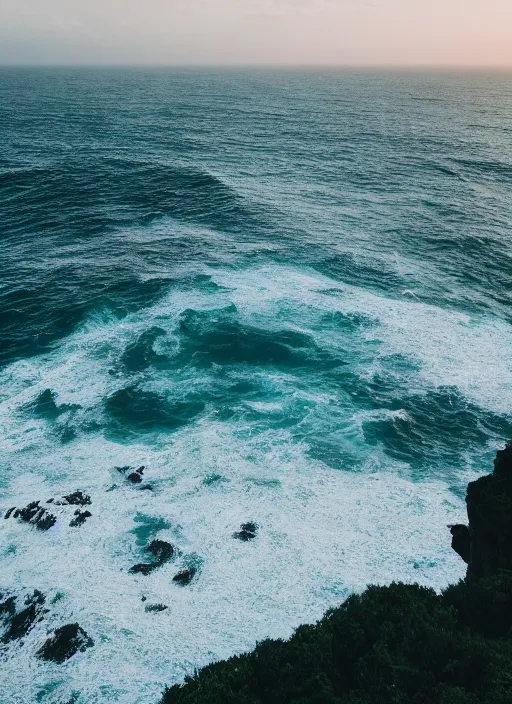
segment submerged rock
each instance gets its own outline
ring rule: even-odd
[[[175,547],[166,541],[155,539],[144,549],[155,559],[150,563],[140,563],[135,565],[130,568],[129,572],[133,574],[142,574],[146,576],[165,563],[172,559],[175,553]]]
[[[145,611],[148,613],[154,613],[163,611],[169,608],[167,606],[163,604],[149,604],[145,606]]]
[[[139,468],[135,469],[129,466],[125,466],[121,467],[116,467],[117,471],[124,475],[128,481],[134,484],[138,484],[142,483],[143,479],[143,475],[145,470],[145,466],[140,466]]]
[[[189,567],[182,570],[176,574],[173,578],[173,582],[174,582],[182,586],[188,585],[193,579],[197,572],[197,568],[193,567]]]
[[[128,475],[127,479],[132,483],[140,483],[143,481],[143,477],[138,472],[134,472],[129,475]]]
[[[83,525],[87,518],[93,515],[87,510],[83,511],[79,510],[75,510],[75,518],[70,521],[70,527],[77,527]]]
[[[134,565],[129,569],[129,573],[134,574],[142,574],[146,576],[148,575],[160,566],[158,563],[139,563]]]
[[[94,641],[88,635],[77,623],[65,625],[57,629],[51,637],[47,639],[41,648],[37,651],[37,656],[41,659],[58,663],[63,663],[78,652],[82,652],[94,645]]]
[[[160,564],[166,562],[172,558],[174,554],[175,550],[174,546],[167,542],[162,540],[154,539],[146,548],[146,550],[155,557],[156,561]]]
[[[246,542],[255,538],[257,534],[259,526],[255,523],[251,522],[241,524],[240,531],[234,533],[233,536],[236,539]]]
[[[114,468],[120,473],[126,475],[126,473],[132,469],[130,466],[122,466],[120,467],[118,466]]]

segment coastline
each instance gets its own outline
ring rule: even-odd
[[[363,594],[351,596],[341,607],[330,610],[317,625],[300,627],[289,641],[264,641],[251,653],[208,666],[182,684],[167,688],[161,704],[265,704],[290,702],[306,704],[364,704],[405,702],[441,704],[506,704],[512,696],[512,456],[512,443],[497,453],[493,472],[469,484],[467,493],[468,525],[450,526],[453,548],[468,565],[466,578],[438,594],[424,586],[395,583],[385,587],[370,586]]]

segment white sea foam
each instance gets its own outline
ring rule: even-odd
[[[278,312],[284,301],[300,304],[297,319],[289,322],[307,329],[314,326],[319,312],[331,313],[336,310],[348,315],[354,314],[364,315],[377,323],[369,326],[365,333],[366,341],[380,343],[377,359],[382,356],[400,353],[421,364],[420,375],[431,387],[453,386],[479,406],[495,412],[509,414],[512,404],[512,330],[508,322],[494,318],[475,316],[415,301],[386,298],[360,288],[339,283],[317,273],[284,270],[274,266],[241,272],[235,277],[231,272],[213,277],[219,284],[233,287],[230,297],[240,310],[251,316],[263,315],[270,320],[279,320]],[[336,345],[337,341],[325,336],[321,340]]]
[[[25,473],[12,483],[11,490],[20,506],[34,498],[86,487],[93,497],[92,516],[81,529],[70,529],[63,520],[45,534],[10,520],[2,529],[3,549],[16,544],[16,553],[3,557],[2,582],[20,592],[38,588],[51,597],[58,591],[64,594],[42,626],[31,632],[19,656],[18,644],[11,647],[12,656],[3,667],[6,677],[5,701],[17,702],[16,691],[33,700],[41,683],[63,676],[62,693],[79,690],[86,701],[155,702],[163,685],[177,680],[196,666],[249,648],[265,637],[288,637],[293,627],[320,617],[325,609],[368,584],[398,580],[415,581],[437,587],[463,575],[463,564],[450,549],[446,524],[463,518],[463,506],[439,481],[416,485],[387,474],[354,475],[329,470],[309,459],[283,435],[268,434],[263,442],[237,441],[225,425],[209,423],[177,434],[172,444],[158,452],[132,446],[129,456],[120,454],[118,446],[99,439],[51,454],[53,481]],[[157,534],[179,546],[185,555],[196,554],[203,560],[199,578],[186,589],[170,583],[179,565],[168,564],[148,577],[129,575],[127,569],[141,558],[131,531],[136,514],[165,519],[171,527]],[[96,646],[63,666],[37,665],[32,655],[44,639],[48,627],[76,620],[95,638]],[[148,476],[157,491],[142,492],[127,486],[108,493],[111,465],[127,460],[148,462]],[[233,540],[232,533],[246,520],[256,520],[261,527],[257,540],[248,544]],[[143,594],[150,603],[167,603],[169,610],[156,614],[144,613]],[[204,475],[221,474],[227,481],[204,485]]]
[[[464,520],[465,506],[439,477],[416,483],[407,480],[404,466],[393,461],[378,447],[365,446],[361,427],[364,420],[386,417],[404,418],[403,410],[346,410],[331,389],[297,384],[296,372],[252,368],[252,374],[269,385],[275,398],[244,403],[259,420],[249,420],[241,413],[223,421],[210,411],[178,431],[124,445],[108,439],[92,423],[104,424],[103,400],[128,382],[115,368],[127,346],[153,325],[165,330],[153,349],[170,353],[180,345],[175,326],[184,309],[207,310],[235,305],[242,323],[264,330],[296,330],[313,336],[320,348],[338,350],[354,344],[322,320],[334,312],[367,317],[369,324],[361,327],[354,369],[361,375],[372,374],[386,356],[401,353],[416,363],[415,384],[421,390],[453,385],[472,402],[498,413],[512,408],[512,334],[504,321],[470,317],[413,301],[387,299],[313,273],[276,266],[249,270],[210,272],[219,290],[174,292],[157,304],[120,321],[107,314],[96,316],[47,355],[11,365],[1,373],[0,432],[0,463],[8,482],[2,501],[3,508],[83,489],[92,495],[92,517],[80,528],[69,528],[69,509],[57,508],[59,522],[46,534],[11,519],[1,521],[0,546],[2,586],[21,594],[38,588],[51,599],[58,591],[64,595],[21,645],[9,646],[3,667],[5,704],[33,702],[43,686],[50,686],[43,704],[67,701],[73,690],[81,692],[80,703],[121,702],[128,704],[155,702],[164,685],[177,681],[204,663],[246,650],[265,637],[287,637],[299,623],[315,621],[328,608],[369,583],[413,580],[438,589],[464,575],[464,564],[450,548],[447,524]],[[333,470],[310,455],[307,437],[299,440],[291,429],[272,426],[271,419],[286,411],[290,402],[303,406],[321,438],[325,416],[340,419],[340,440],[362,454],[358,473]],[[183,556],[146,577],[128,574],[129,566],[144,559],[132,532],[140,515],[167,522],[156,535],[178,546]],[[95,639],[95,646],[62,665],[43,664],[33,656],[50,628],[75,620]],[[24,410],[46,388],[55,392],[57,404],[80,404],[72,419],[79,433],[73,442],[60,444],[54,427]],[[148,371],[133,376],[147,389],[179,395],[181,387],[209,388],[212,370]],[[114,466],[144,464],[153,493],[124,483]],[[172,584],[172,576],[190,558],[201,564],[199,577],[187,588]],[[244,544],[231,537],[241,524],[251,519],[261,525],[257,540]],[[145,613],[142,598],[169,606],[162,613]],[[459,476],[461,487],[469,475]],[[115,481],[120,488],[107,491]]]

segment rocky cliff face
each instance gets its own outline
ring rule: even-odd
[[[485,476],[469,484],[466,499],[469,525],[459,525],[451,526],[452,538],[452,546],[468,565],[468,577],[480,577],[489,575],[501,569],[512,570],[512,442],[505,449],[498,452],[495,461],[493,474]]]

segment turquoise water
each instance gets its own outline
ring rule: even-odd
[[[112,702],[155,702],[162,688],[209,661],[246,650],[265,637],[283,637],[369,583],[415,580],[438,589],[464,575],[464,565],[451,549],[446,524],[464,519],[465,484],[490,468],[495,449],[512,436],[512,76],[508,74],[310,71],[1,69],[0,78],[0,511],[80,490],[91,495],[91,517],[80,528],[70,528],[67,507],[52,507],[58,522],[46,533],[18,521],[0,519],[0,587],[19,596],[39,588],[47,597],[48,612],[23,641],[0,647],[6,704],[38,701],[48,704]],[[77,620],[96,644],[63,665],[42,664],[34,655],[50,629]],[[180,554],[148,576],[128,573],[153,538],[171,541]],[[131,485],[115,467],[145,465],[143,484]],[[245,543],[231,537],[248,520],[260,526],[256,539]],[[192,566],[199,570],[189,586],[171,581],[179,569]],[[145,602],[166,604],[165,612],[145,612]]]

